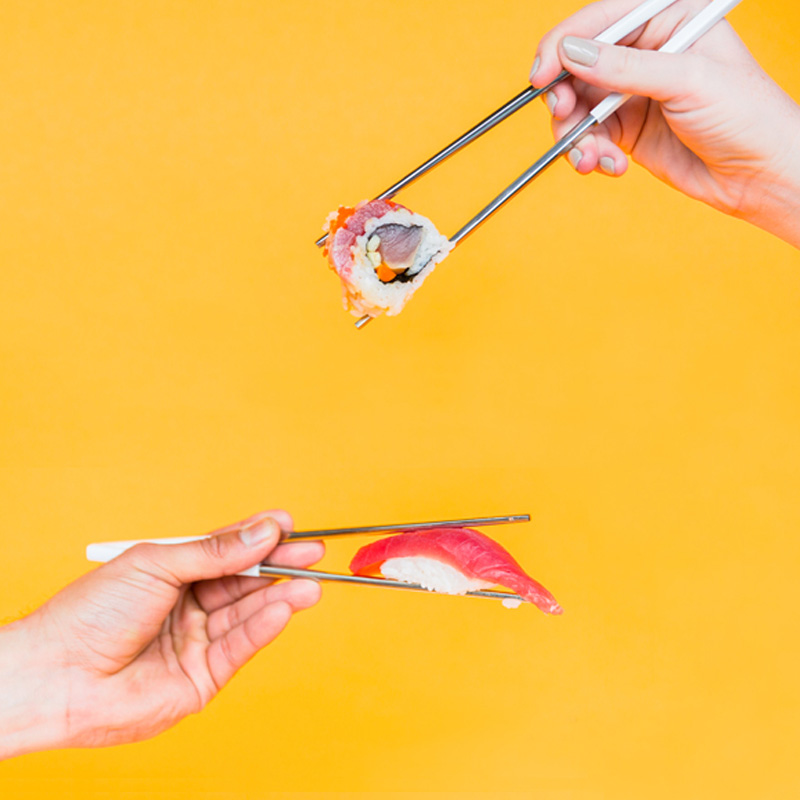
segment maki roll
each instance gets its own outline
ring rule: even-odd
[[[329,234],[324,250],[330,265],[342,281],[344,308],[356,316],[396,315],[433,270],[448,254],[454,246],[446,237],[439,233],[431,221],[397,203],[385,199],[359,203],[356,207],[342,207],[328,216],[324,230]]]
[[[546,588],[530,577],[507,551],[496,542],[478,531],[467,528],[439,528],[403,533],[379,540],[362,547],[351,560],[350,569],[356,575],[375,575],[379,573],[385,577],[403,582],[419,584],[429,590],[450,594],[461,594],[500,585],[518,593],[523,601],[532,603],[547,614],[560,615],[564,610]],[[503,602],[511,605],[513,600]]]

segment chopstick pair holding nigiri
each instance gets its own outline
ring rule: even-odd
[[[594,128],[604,122],[629,99],[630,95],[612,93],[592,109],[589,114],[449,239],[452,246],[457,245],[556,160],[567,153]],[[538,90],[528,87],[460,137],[373,199],[389,200],[404,188],[539,96],[549,91],[571,74],[563,70],[550,84]],[[685,51],[728,14],[742,0],[714,0],[672,36],[658,51],[664,53],[677,54]],[[596,41],[607,44],[616,44],[677,0],[646,0],[620,20],[595,37]],[[361,328],[373,318],[367,313],[356,322],[356,327]],[[327,233],[315,243],[321,247],[328,238]]]
[[[353,535],[376,535],[386,533],[406,533],[440,531],[456,531],[475,526],[481,527],[530,521],[530,515],[524,514],[418,523],[385,525],[353,528],[343,528],[289,532],[283,535],[283,542],[321,539]],[[303,578],[319,581],[328,581],[413,591],[432,591],[417,583],[409,583],[398,580],[360,575],[351,575],[314,570],[258,564],[238,574],[243,575],[282,578]],[[107,562],[139,543],[149,543],[167,545],[200,540],[208,537],[203,536],[101,542],[88,545],[86,551],[87,560],[97,562]],[[479,597],[502,600],[506,604],[515,605],[527,599],[511,592],[480,590],[466,591],[462,596]]]

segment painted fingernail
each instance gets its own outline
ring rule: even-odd
[[[551,114],[555,114],[555,109],[558,103],[558,99],[556,95],[553,91],[546,92],[545,101],[547,106]]]
[[[597,63],[599,56],[599,49],[596,43],[591,40],[579,38],[571,36],[567,36],[562,41],[562,47],[567,57],[572,61],[580,65],[591,67]]]
[[[277,524],[270,518],[266,518],[255,522],[243,528],[239,533],[240,539],[246,546],[250,547],[258,545],[262,543],[267,539],[274,535]]]
[[[529,81],[533,81],[536,73],[538,70],[540,63],[541,58],[538,55],[535,60],[531,69],[529,77]]]
[[[610,157],[602,157],[599,162],[602,171],[611,176],[615,175],[616,171],[614,159]]]
[[[568,156],[570,162],[575,169],[579,169],[578,168],[583,156],[582,152],[577,148],[573,148],[569,151]]]

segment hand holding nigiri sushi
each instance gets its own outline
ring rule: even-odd
[[[200,711],[250,658],[282,632],[294,612],[314,606],[320,596],[319,584],[303,580],[274,585],[266,578],[235,576],[237,572],[264,561],[291,567],[309,567],[321,558],[325,550],[318,541],[278,545],[282,530],[291,530],[292,520],[284,511],[265,512],[215,532],[210,538],[176,545],[140,544],[72,583],[29,616],[0,628],[0,759],[51,748],[104,746],[147,739],[175,724],[186,715]]]
[[[551,30],[540,42],[530,78],[534,87],[544,87],[564,68],[573,74],[576,80],[563,82],[547,93],[547,105],[553,115],[553,131],[559,139],[610,91],[637,95],[569,152],[569,160],[581,175],[594,171],[618,177],[627,169],[629,155],[658,178],[682,192],[721,211],[746,220],[800,247],[800,151],[795,144],[800,140],[800,107],[763,71],[725,19],[682,55],[655,52],[699,5],[691,0],[678,0],[618,46],[598,43],[593,38],[612,20],[633,8],[639,1],[600,0],[584,8]]]

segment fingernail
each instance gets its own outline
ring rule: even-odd
[[[275,530],[276,524],[271,518],[266,518],[252,523],[244,527],[239,533],[240,539],[246,546],[250,547],[258,545],[262,543],[273,535]]]
[[[572,166],[576,169],[578,168],[583,156],[582,152],[577,148],[573,148],[568,152],[568,157]]]
[[[615,175],[616,171],[614,159],[610,157],[602,157],[599,162],[602,171],[611,176]]]
[[[597,63],[599,56],[599,49],[596,43],[591,40],[584,39],[571,36],[567,36],[562,41],[562,46],[565,53],[568,58],[578,64],[589,67],[593,66]]]
[[[553,91],[548,91],[545,96],[546,104],[551,114],[555,114],[555,109],[558,103],[558,99],[556,95]]]
[[[535,60],[531,69],[529,77],[529,81],[533,81],[536,73],[538,70],[540,63],[540,58],[538,55]]]

